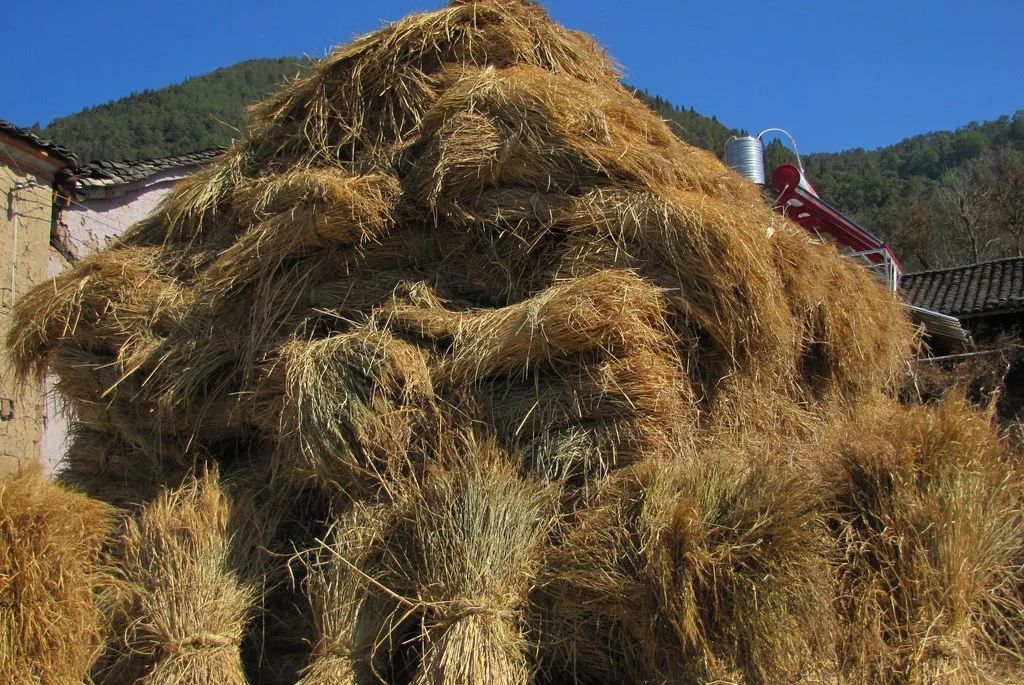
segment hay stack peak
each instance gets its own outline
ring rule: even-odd
[[[555,429],[586,433],[607,464],[631,459],[636,446],[658,442],[650,424],[699,427],[852,402],[890,382],[908,350],[909,329],[894,299],[830,248],[812,243],[764,206],[755,187],[727,171],[712,155],[681,142],[621,85],[607,57],[591,38],[556,25],[533,2],[466,2],[406,18],[346,45],[253,111],[252,128],[218,162],[180,185],[153,217],[22,301],[11,343],[21,369],[56,372],[83,428],[110,436],[172,465],[219,458],[226,442],[259,438],[308,457],[305,421],[280,425],[290,403],[309,401],[292,390],[305,346],[341,355],[365,335],[364,348],[391,360],[390,345],[416,347],[433,392],[451,404],[450,388],[472,388],[482,407],[506,406],[531,388],[562,386],[579,397],[576,417],[544,417],[558,426],[486,417],[487,423],[515,425],[515,434],[497,436],[528,454]],[[371,379],[357,402],[406,402],[380,382],[408,371],[395,368]],[[328,461],[348,453],[370,470],[374,446],[339,445],[322,455]],[[646,393],[651,402],[615,401],[621,389]],[[611,417],[605,405],[636,405]],[[582,368],[610,370],[603,376],[576,372]],[[368,428],[351,424],[353,437]],[[849,306],[852,291],[863,306]]]
[[[220,484],[189,472],[218,473],[271,508],[260,568],[271,568],[262,616],[249,622],[250,579],[236,587],[241,609],[228,617],[232,678],[264,676],[270,662],[296,664],[291,679],[441,683],[487,674],[492,682],[523,683],[551,674],[587,680],[611,673],[698,677],[739,673],[763,682],[796,674],[822,652],[820,635],[780,636],[777,626],[800,628],[829,583],[805,582],[797,571],[829,564],[824,489],[843,471],[814,449],[852,407],[876,403],[904,367],[913,337],[898,301],[860,268],[770,210],[756,187],[728,171],[713,155],[683,143],[621,84],[611,60],[591,38],[558,25],[532,2],[481,0],[410,16],[345,45],[252,111],[250,128],[215,164],[182,182],[152,216],[20,302],[10,343],[23,373],[56,373],[79,425],[62,478],[112,502],[150,501],[164,484],[173,491],[144,506],[133,531],[155,530],[151,512],[192,510]],[[622,615],[631,605],[615,587],[643,588],[646,613],[675,631],[662,636]],[[206,548],[227,549],[224,530],[207,520]],[[775,600],[772,612],[731,620],[741,611],[758,611],[763,594]],[[139,601],[153,617],[168,612],[151,593]],[[541,642],[567,629],[566,648],[541,649]],[[718,594],[731,606],[695,605],[693,597]],[[666,663],[665,640],[687,663]],[[674,558],[692,565],[691,577],[675,574]],[[614,550],[585,548],[600,538],[616,541]],[[550,552],[565,543],[582,547],[575,556]],[[156,561],[164,576],[189,571]]]

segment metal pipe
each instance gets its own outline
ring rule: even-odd
[[[1015,348],[999,348],[1001,349],[988,350],[935,357],[920,358],[914,361],[922,363],[927,363],[956,360],[1001,353]]]
[[[797,165],[802,175],[804,172],[804,168],[802,164],[802,160],[794,136],[784,129],[778,128],[768,128],[758,134],[757,139],[761,140],[764,135],[768,133],[777,132],[785,135],[791,143],[797,160]]]

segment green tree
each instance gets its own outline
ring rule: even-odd
[[[45,137],[68,146],[83,160],[147,158],[166,156],[227,145],[245,126],[247,105],[268,95],[309,66],[310,62],[291,58],[246,61],[155,91],[144,91],[53,121],[40,133]]]

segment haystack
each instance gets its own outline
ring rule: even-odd
[[[538,5],[523,0],[455,1],[439,11],[413,15],[342,47],[253,111],[249,130],[213,165],[181,182],[152,216],[21,301],[10,343],[21,373],[55,372],[77,416],[80,432],[61,477],[111,500],[144,504],[123,560],[134,575],[145,625],[165,625],[160,639],[143,639],[157,668],[240,680],[238,643],[253,599],[250,581],[233,570],[221,512],[190,484],[183,495],[156,495],[206,468],[245,474],[285,524],[262,543],[295,559],[293,589],[310,595],[305,610],[271,598],[279,622],[311,611],[315,645],[289,650],[288,659],[311,651],[306,682],[529,682],[555,678],[768,682],[842,670],[823,643],[864,628],[833,594],[862,560],[834,561],[836,506],[851,507],[846,464],[827,446],[850,413],[887,405],[880,399],[904,373],[914,334],[897,300],[857,265],[768,208],[757,188],[727,170],[713,155],[685,144],[623,87],[609,59],[591,38],[555,25]],[[1010,542],[987,531],[986,513],[963,525],[1009,554]],[[187,598],[161,592],[182,573],[203,588]],[[195,602],[221,586],[212,614]],[[201,568],[175,552],[205,549]],[[977,574],[985,593],[1004,580]],[[187,607],[188,625],[168,621]]]
[[[112,249],[89,257],[55,283],[27,297],[11,342],[21,370],[51,368],[72,380],[61,385],[90,426],[179,462],[228,438],[257,432],[275,439],[283,430],[258,416],[264,377],[293,357],[296,344],[352,333],[369,323],[419,349],[442,399],[448,386],[562,383],[574,365],[617,364],[652,351],[662,367],[649,376],[679,379],[658,401],[668,425],[690,420],[731,423],[851,402],[893,380],[909,347],[910,329],[895,302],[868,276],[767,209],[754,187],[729,173],[713,156],[682,143],[618,83],[608,60],[588,38],[553,25],[537,6],[522,2],[459,3],[438,12],[408,18],[335,53],[254,113],[253,128],[219,162],[183,182],[155,215],[129,231]],[[847,294],[853,292],[866,304],[851,314]]]
[[[118,590],[105,563],[102,546],[114,523],[114,510],[109,505],[53,484],[38,470],[31,470],[0,480],[0,681],[7,683],[29,683],[58,684],[84,681],[102,649],[109,628],[103,606],[113,602]]]

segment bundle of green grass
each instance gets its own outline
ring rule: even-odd
[[[520,0],[486,0],[414,15],[342,47],[253,111],[249,131],[210,167],[180,183],[154,215],[20,302],[9,347],[22,374],[54,373],[76,416],[76,436],[58,476],[61,483],[121,508],[124,521],[105,547],[112,575],[124,589],[112,609],[107,646],[80,675],[101,683],[581,683],[972,682],[1008,667],[1020,644],[1019,586],[1024,534],[1015,456],[966,403],[908,409],[886,398],[912,350],[913,332],[895,298],[832,247],[813,241],[764,204],[758,188],[727,171],[713,155],[682,143],[622,85],[607,56],[590,38],[554,24],[538,5]]]

